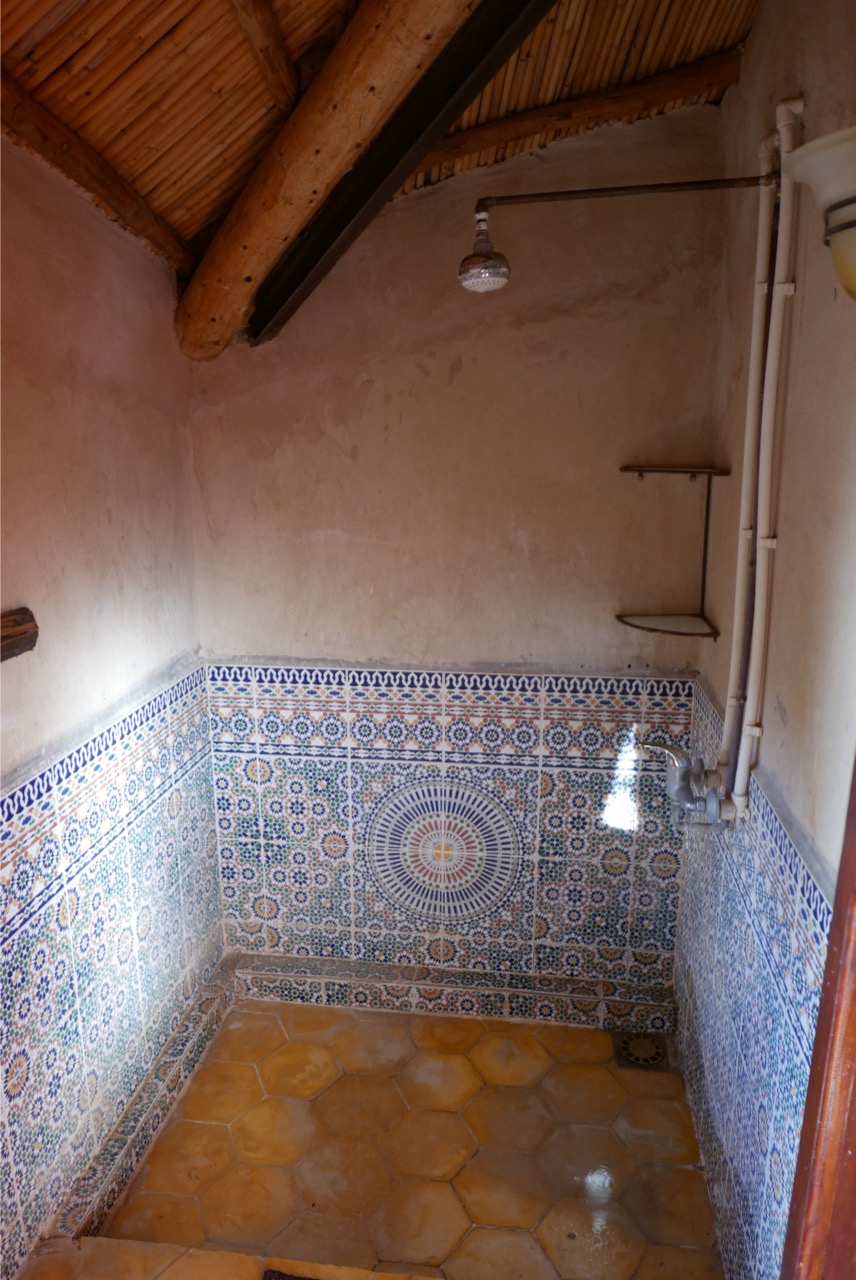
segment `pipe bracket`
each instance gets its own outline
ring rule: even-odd
[[[777,537],[758,538],[758,547],[767,550],[775,550],[777,547]]]

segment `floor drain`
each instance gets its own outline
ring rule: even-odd
[[[667,1050],[664,1036],[649,1034],[628,1034],[615,1037],[616,1058],[618,1065],[639,1068],[655,1068],[667,1063]]]

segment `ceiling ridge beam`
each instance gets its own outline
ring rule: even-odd
[[[555,130],[572,129],[586,130],[601,124],[618,122],[629,116],[661,110],[673,101],[723,91],[739,79],[741,50],[734,49],[722,54],[712,55],[636,81],[499,118],[449,135],[432,148],[419,167],[420,172],[480,152]]]
[[[478,84],[466,79],[474,64],[484,70],[487,55],[497,44],[499,28],[519,42],[552,6],[548,0],[410,0],[364,0],[268,152],[201,261],[179,305],[176,323],[180,344],[189,355],[202,359],[216,356],[246,323],[260,285],[285,255],[311,241],[315,216],[345,184],[350,192],[347,222],[351,228],[361,216],[359,231],[390,196],[423,154],[449,127],[498,67],[492,68]],[[431,84],[428,133],[424,119],[414,120],[410,108],[424,83]],[[324,274],[347,245],[339,236],[332,258],[326,243],[313,249],[312,268],[324,258]],[[445,54],[456,48],[458,82],[436,72],[446,67]],[[460,103],[453,97],[454,115],[445,115],[444,107],[462,80],[471,96]],[[380,138],[394,138],[395,145],[380,166],[373,161]],[[404,154],[407,168],[401,176],[395,166]],[[472,33],[463,47],[455,43],[466,32]],[[493,30],[494,39],[485,44],[485,33]],[[390,171],[396,184],[388,190]]]
[[[193,269],[194,257],[190,248],[179,236],[112,167],[97,151],[43,107],[4,72],[2,78],[2,131],[15,143],[40,157],[88,193],[106,215],[143,240],[178,273],[189,274]]]
[[[250,49],[257,63],[269,92],[275,103],[283,112],[290,113],[298,100],[300,89],[299,77],[293,61],[287,48],[283,34],[270,0],[231,0],[231,4]]]

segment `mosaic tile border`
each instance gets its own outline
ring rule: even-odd
[[[750,783],[748,823],[725,831],[693,830],[688,845],[675,974],[680,1040],[687,1084],[715,1209],[727,1280],[775,1280],[779,1275],[825,960],[831,910],[755,776]],[[694,742],[709,763],[717,755],[722,723],[706,691],[700,686],[695,701]]]
[[[234,960],[223,961],[204,987],[198,990],[177,1028],[169,1039],[117,1124],[77,1182],[65,1203],[47,1229],[48,1235],[96,1235],[105,1221],[116,1200],[142,1162],[158,1131],[166,1121],[180,1094],[207,1047],[216,1034],[235,997]]]

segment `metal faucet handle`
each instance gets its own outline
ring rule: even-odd
[[[664,744],[654,742],[644,741],[640,745],[645,749],[649,751],[659,751],[666,755],[674,766],[679,769],[688,768],[692,765],[688,756],[681,749],[668,746]]]

